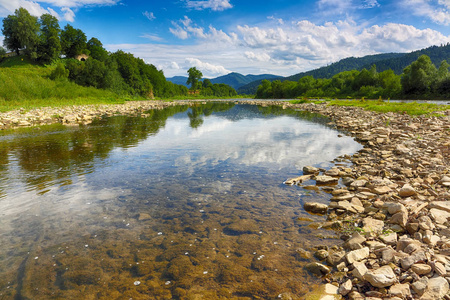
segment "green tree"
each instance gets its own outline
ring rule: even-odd
[[[67,58],[75,58],[78,54],[86,53],[87,47],[86,43],[87,39],[85,34],[81,29],[76,29],[69,24],[67,24],[64,29],[61,33],[61,42],[62,50],[63,54],[65,54]]]
[[[60,33],[61,31],[57,18],[49,14],[43,14],[40,18],[40,24],[41,28],[40,33],[40,39],[38,49],[38,57],[41,61],[48,63],[60,57],[61,51]]]
[[[6,52],[6,49],[0,46],[0,59],[1,59],[5,56]]]
[[[194,90],[196,89],[199,81],[203,76],[202,72],[195,67],[191,67],[187,72],[189,75],[187,81],[187,85],[191,84],[191,89]]]
[[[203,88],[206,88],[210,87],[210,89],[213,85],[210,79],[204,79],[202,84]]]
[[[3,19],[3,25],[2,32],[4,36],[4,44],[8,50],[15,51],[19,55],[21,49],[24,49],[25,54],[31,58],[35,59],[38,56],[36,51],[39,39],[38,35],[39,31],[39,27],[38,18],[30,15],[30,13],[24,8],[15,9],[14,15],[9,15]]]
[[[401,81],[404,94],[425,94],[429,93],[433,85],[436,78],[437,70],[435,66],[427,55],[422,55],[414,62],[410,65],[405,68],[403,74]]]
[[[106,61],[108,57],[108,50],[104,49],[103,45],[100,40],[94,37],[92,37],[87,43],[87,48],[90,52],[90,56],[95,59],[101,61]]]

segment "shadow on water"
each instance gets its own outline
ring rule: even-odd
[[[187,299],[274,298],[283,293],[298,297],[307,292],[316,280],[303,271],[305,249],[334,242],[332,232],[315,229],[314,223],[323,221],[323,217],[306,214],[301,207],[303,201],[312,200],[326,203],[329,197],[319,191],[306,192],[299,187],[286,187],[282,183],[288,176],[296,176],[303,165],[310,164],[328,166],[328,161],[342,154],[355,152],[360,146],[349,138],[337,138],[338,132],[326,126],[328,120],[320,116],[271,106],[262,107],[220,102],[189,106],[179,106],[149,111],[140,117],[117,116],[96,120],[90,125],[71,127],[57,125],[3,132],[0,137],[0,299]]]

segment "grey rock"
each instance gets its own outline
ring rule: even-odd
[[[353,265],[354,270],[353,268],[352,272],[353,276],[361,280],[363,280],[365,275],[368,271],[367,267],[366,266],[363,262],[355,262]]]
[[[416,251],[411,255],[400,260],[402,261],[400,261],[402,268],[403,268],[407,270],[408,269],[414,264],[421,261],[425,261],[427,258],[427,257],[424,251]]]
[[[437,277],[429,280],[428,284],[423,295],[422,295],[420,299],[423,300],[436,300],[443,299],[449,290],[449,284],[447,280],[445,278],[441,277]]]
[[[319,176],[316,176],[315,179],[317,184],[325,184],[323,185],[330,184],[336,184],[338,182],[339,178],[332,177],[330,176],[323,175]]]
[[[384,222],[383,221],[374,219],[370,217],[369,217],[362,219],[363,225],[363,229],[364,231],[369,232],[379,233],[383,230],[384,224]]]
[[[428,284],[429,279],[426,277],[422,277],[417,281],[411,284],[411,286],[415,293],[416,293],[420,296],[422,296],[426,289]]]
[[[310,174],[319,174],[320,170],[318,168],[310,166],[306,166],[304,167],[303,168],[303,174],[307,175]]]
[[[353,285],[351,280],[349,278],[348,280],[341,284],[338,291],[341,295],[345,296],[351,292],[352,290]]]
[[[448,212],[448,211],[435,208],[431,208],[433,209],[430,209],[430,214],[437,224],[443,224],[447,223],[450,218],[450,212]]]
[[[343,262],[345,257],[346,253],[345,251],[335,251],[337,252],[330,253],[327,259],[328,264],[333,265],[331,266],[336,266],[342,262]]]
[[[362,244],[366,241],[366,238],[359,234],[360,233],[355,233],[350,239],[345,242],[343,246],[345,249],[354,250],[363,248]]]

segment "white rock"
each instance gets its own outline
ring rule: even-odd
[[[380,288],[387,287],[393,285],[397,280],[397,278],[395,274],[390,266],[384,266],[380,268],[375,270],[370,270],[364,275],[364,279],[368,281],[372,286]]]
[[[364,247],[364,248],[351,251],[346,255],[347,262],[350,264],[352,264],[355,262],[360,261],[368,257],[370,253],[369,249],[368,247]]]
[[[352,272],[353,276],[361,280],[363,280],[364,276],[368,271],[368,270],[364,263],[362,262],[355,262],[353,265],[354,268]]]
[[[394,296],[399,297],[402,299],[407,299],[407,297],[411,296],[411,293],[409,284],[405,283],[406,284],[396,284],[392,286],[391,287],[389,290],[389,294]]]
[[[378,233],[382,231],[384,226],[384,222],[380,220],[374,219],[369,217],[362,219],[363,225],[363,230],[367,232],[373,232]]]
[[[422,264],[418,263],[419,264],[414,264],[411,266],[411,270],[417,274],[420,275],[425,275],[430,273],[432,269],[431,266],[430,266],[426,264]]]
[[[423,300],[438,300],[443,299],[449,290],[449,284],[447,280],[445,278],[441,277],[437,277],[429,280],[428,283],[427,287],[424,293],[421,297],[420,299]]]
[[[432,217],[438,225],[439,224],[445,224],[450,217],[450,212],[443,210],[435,208],[431,208],[430,211]]]
[[[412,196],[416,194],[416,190],[410,185],[409,184],[405,184],[400,190],[399,192],[399,196],[404,197],[408,197]]]
[[[349,278],[348,280],[341,284],[338,291],[341,295],[345,296],[349,293],[351,292],[353,285],[352,286],[352,282]]]

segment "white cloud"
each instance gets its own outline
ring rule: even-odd
[[[228,1],[230,0],[186,0],[186,6],[193,9],[197,10],[201,10],[210,9],[213,11],[222,11],[224,10],[233,8],[233,5]]]
[[[265,52],[259,53],[255,53],[251,51],[247,51],[244,53],[247,58],[251,60],[263,62],[266,62],[270,60],[270,56],[266,53]]]
[[[149,20],[152,21],[156,19],[156,17],[155,17],[153,12],[151,12],[146,11],[142,13],[144,14],[143,15]]]
[[[279,25],[284,25],[284,20],[281,18],[276,18],[273,16],[268,16],[267,19],[276,21]]]
[[[49,13],[58,18],[66,21],[73,22],[75,17],[74,9],[76,9],[85,6],[95,6],[114,5],[118,4],[120,0],[37,0],[33,1],[29,0],[0,0],[0,17],[5,17],[14,13],[15,10],[22,7],[28,10],[31,15],[36,16],[41,16],[42,14]],[[47,5],[52,5],[53,7],[60,8],[61,12],[60,14],[53,8],[48,7],[44,8]],[[62,13],[63,17],[59,17]]]
[[[142,38],[148,39],[152,41],[160,42],[164,40],[164,39],[158,36],[159,35],[151,34],[147,34],[147,33],[140,36]]]
[[[428,0],[403,0],[404,9],[412,10],[413,14],[417,16],[425,17],[431,20],[436,23],[444,25],[450,25],[450,12],[448,11],[450,8],[450,1],[446,0],[439,0],[437,4]]]
[[[186,63],[192,67],[194,67],[198,68],[202,72],[206,71],[206,73],[215,76],[225,75],[231,73],[231,71],[223,67],[223,66],[211,64],[212,63],[203,62],[200,60],[196,58],[186,58]]]
[[[75,13],[69,8],[68,7],[64,7],[60,10],[64,13],[63,19],[69,22],[74,22],[75,17]]]

